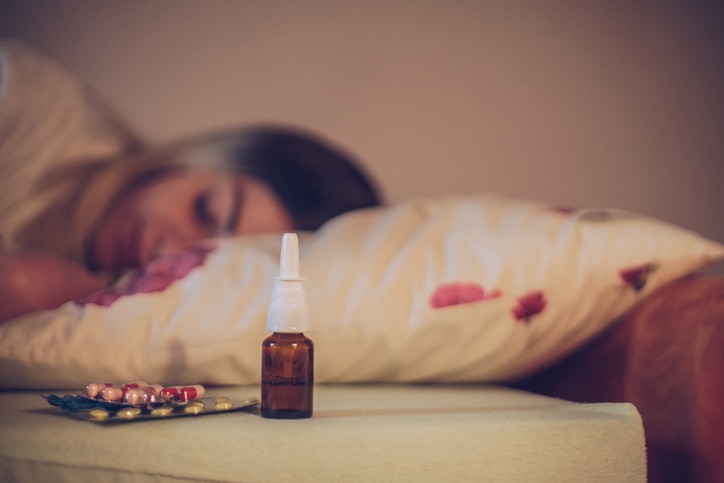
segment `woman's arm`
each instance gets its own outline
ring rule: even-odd
[[[80,265],[50,254],[36,251],[0,251],[0,323],[23,314],[41,310],[53,309],[68,301],[89,295],[104,288],[103,283],[88,272]]]

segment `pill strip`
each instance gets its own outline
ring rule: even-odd
[[[137,381],[116,386],[112,383],[106,383],[94,382],[88,383],[80,395],[93,400],[102,401],[110,403],[128,404],[134,406],[161,405],[169,403],[186,403],[193,400],[203,398],[205,394],[205,389],[202,385],[172,386],[164,386],[157,384],[149,384],[143,381]]]
[[[60,396],[52,394],[44,397],[52,405],[63,409],[74,418],[104,424],[123,422],[205,415],[252,409],[260,404],[259,398],[251,397],[244,399],[234,399],[227,397],[220,397],[208,396],[187,401],[167,401],[161,404],[132,405],[120,402],[111,402],[96,398],[92,399],[82,394]]]
[[[134,406],[127,406],[116,409],[97,407],[89,410],[70,413],[73,418],[101,424],[112,424],[136,421],[165,419],[225,413],[242,410],[247,410],[258,406],[260,402],[259,398],[253,397],[242,400],[238,400],[226,397],[206,397],[201,399],[196,399],[183,406],[138,407]]]

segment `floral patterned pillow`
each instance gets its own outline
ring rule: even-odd
[[[319,382],[502,381],[539,369],[581,346],[661,285],[724,258],[724,246],[686,230],[648,217],[611,210],[567,209],[492,195],[416,199],[386,207],[356,211],[333,219],[315,233],[300,233],[300,261],[311,317],[310,337],[315,341],[315,380]],[[106,290],[51,311],[27,315],[0,325],[0,388],[78,388],[93,380],[147,380],[159,383],[251,384],[260,381],[260,344],[267,334],[266,312],[278,263],[281,235],[212,240],[146,266]]]

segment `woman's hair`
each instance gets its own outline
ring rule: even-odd
[[[355,209],[375,206],[381,203],[380,196],[373,182],[353,157],[328,141],[310,133],[297,129],[267,126],[261,126],[215,134],[192,144],[192,148],[180,153],[180,161],[184,164],[198,165],[209,155],[224,167],[232,169],[266,183],[280,200],[292,219],[296,230],[314,230],[333,217]]]
[[[280,200],[292,219],[295,230],[315,230],[332,217],[352,210],[380,205],[381,198],[373,182],[353,157],[324,139],[303,130],[269,125],[231,129],[188,138],[159,148],[148,148],[139,154],[85,164],[71,172],[49,174],[46,180],[49,186],[65,186],[68,193],[66,202],[53,207],[26,232],[29,248],[40,248],[86,264],[86,245],[98,225],[114,203],[128,193],[157,178],[181,169],[218,169],[232,171],[260,180],[268,185]],[[47,230],[52,220],[62,230]],[[64,244],[58,244],[58,237],[64,237]]]

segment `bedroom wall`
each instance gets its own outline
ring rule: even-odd
[[[435,193],[493,191],[569,205],[619,207],[656,216],[724,241],[724,17],[714,2],[578,2],[423,0],[396,1],[280,0],[260,1],[202,0],[4,0],[0,5],[0,36],[21,39],[65,64],[101,92],[148,137],[159,142],[193,132],[232,124],[264,121],[299,124],[326,134],[359,156],[380,181],[389,200]]]

